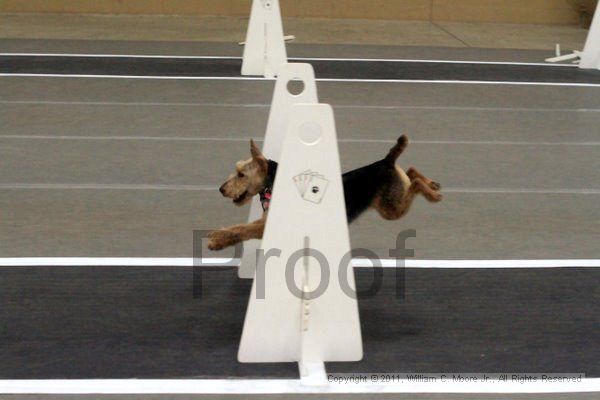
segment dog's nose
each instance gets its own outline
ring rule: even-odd
[[[224,186],[223,184],[219,189],[220,193],[223,195],[225,195],[225,191]]]

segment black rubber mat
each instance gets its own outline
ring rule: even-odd
[[[449,63],[370,61],[345,61],[303,60],[311,63],[315,69],[316,77],[321,79],[432,80],[535,82],[554,83],[577,83],[600,84],[600,71],[553,65],[544,66],[532,65]],[[0,73],[51,74],[80,75],[111,75],[201,77],[240,77],[241,59],[187,59],[165,58],[101,57],[28,56],[0,56]]]
[[[239,364],[236,355],[249,294],[250,282],[238,280],[234,268],[197,269],[150,267],[105,268],[87,267],[2,267],[0,275],[0,379],[91,378],[298,378],[297,366],[293,364]],[[364,361],[356,363],[329,363],[326,369],[331,372],[419,372],[423,373],[474,372],[584,373],[589,377],[600,377],[600,329],[600,272],[596,269],[490,269],[440,270],[428,269],[386,270],[382,272],[381,288],[372,296],[362,295],[359,301],[365,354]],[[373,286],[373,270],[359,268],[356,272],[359,291],[363,292]]]

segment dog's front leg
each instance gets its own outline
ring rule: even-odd
[[[247,240],[254,239],[261,239],[263,235],[266,219],[266,213],[262,218],[251,223],[237,225],[220,229],[209,233],[208,237],[210,240],[208,246],[209,250],[221,250]]]

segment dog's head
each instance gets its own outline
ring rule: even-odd
[[[223,196],[233,199],[233,203],[239,206],[243,205],[249,202],[252,197],[260,192],[264,189],[264,185],[268,172],[268,160],[263,156],[261,152],[251,139],[250,147],[252,158],[236,162],[236,171],[230,175],[225,183],[219,189]]]

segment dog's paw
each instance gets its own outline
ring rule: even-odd
[[[440,202],[443,198],[442,194],[441,194],[437,192],[434,192],[430,193],[424,193],[425,198],[430,202],[435,203]]]
[[[441,190],[441,188],[442,188],[440,183],[432,181],[429,185],[429,186],[432,190],[437,191]]]
[[[221,250],[239,242],[239,238],[237,234],[233,232],[226,230],[218,230],[209,233],[208,237],[209,239],[208,248],[214,251]]]

